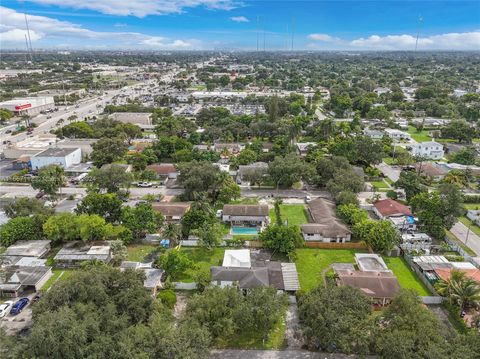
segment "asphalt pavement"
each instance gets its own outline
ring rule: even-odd
[[[480,256],[480,237],[465,225],[461,222],[457,222],[450,230],[457,238],[476,253],[476,255]]]

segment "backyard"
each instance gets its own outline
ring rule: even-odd
[[[308,219],[305,206],[303,205],[284,205],[280,205],[280,210],[281,216],[283,221],[288,221],[288,225],[291,226],[295,225],[299,226],[302,224],[308,223]],[[275,213],[274,209],[270,209],[269,215],[271,223],[275,223],[276,219],[275,217]]]
[[[403,258],[399,257],[383,257],[384,260],[388,267],[396,276],[401,287],[407,289],[413,289],[421,296],[430,296],[431,294],[429,291],[413,271],[409,267],[407,263]]]
[[[53,273],[51,277],[47,280],[41,289],[43,292],[47,292],[53,284],[57,282],[58,281],[62,281],[68,278],[74,271],[70,270],[58,269],[53,269],[52,272]]]
[[[128,261],[141,262],[146,262],[149,258],[151,261],[150,256],[155,250],[159,248],[160,247],[153,245],[137,244],[139,245],[129,245],[127,248],[128,253],[127,258]]]
[[[422,142],[431,141],[431,137],[429,135],[429,131],[423,130],[419,132],[415,127],[410,125],[407,132],[409,133],[414,140],[418,142]]]
[[[323,283],[322,275],[322,271],[329,267],[333,263],[355,263],[354,254],[359,251],[355,250],[343,249],[323,249],[301,248],[296,250],[296,263],[301,289],[305,291],[309,291]]]
[[[182,282],[193,282],[195,274],[202,271],[209,271],[211,266],[217,266],[222,265],[225,248],[214,248],[210,250],[203,248],[182,248],[182,250],[187,256],[194,264],[194,267],[186,270],[185,272],[180,274],[176,279],[177,281]]]

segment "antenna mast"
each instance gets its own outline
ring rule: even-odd
[[[27,35],[28,37],[27,50],[29,46],[29,48],[30,60],[33,61],[33,49],[32,47],[30,34],[29,27],[28,23],[27,16],[26,12],[24,12],[24,16],[26,25]]]
[[[423,17],[420,15],[418,19],[418,23],[416,39],[415,46],[415,53],[417,50],[419,37],[420,27],[423,20]]]

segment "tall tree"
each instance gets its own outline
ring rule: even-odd
[[[64,171],[63,168],[57,165],[50,165],[40,169],[38,175],[32,181],[32,187],[42,191],[46,194],[52,198],[56,197],[59,190],[65,183]]]

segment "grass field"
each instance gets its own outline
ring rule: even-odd
[[[383,257],[383,258],[389,269],[393,271],[393,272],[397,278],[400,285],[403,288],[416,290],[420,296],[430,296],[431,294],[429,291],[421,281],[416,275],[409,267],[407,263],[403,258],[399,257]]]
[[[354,254],[359,251],[344,249],[325,249],[303,248],[296,249],[296,259],[295,261],[299,278],[301,289],[307,291],[311,290],[321,284],[323,285],[322,272],[326,268],[333,263],[355,263]]]
[[[306,212],[305,205],[280,205],[280,209],[282,220],[284,221],[288,220],[288,225],[291,226],[295,225],[299,226],[302,224],[308,223],[308,218]],[[271,223],[275,223],[276,219],[275,216],[274,209],[271,209],[269,214]]]
[[[204,248],[186,248],[188,249],[181,249],[194,264],[194,267],[187,270],[176,278],[176,281],[187,282],[193,282],[195,273],[202,271],[209,271],[211,266],[217,266],[222,265],[225,248],[214,248],[210,251]]]
[[[377,189],[388,189],[389,187],[389,185],[384,181],[371,181],[370,183]]]
[[[127,247],[128,254],[127,256],[127,260],[129,261],[142,262],[146,261],[147,257],[153,252],[160,247],[152,245],[146,245],[140,244],[138,245],[131,245]]]
[[[411,135],[412,138],[418,142],[424,142],[429,141],[432,139],[431,138],[426,130],[421,130],[423,131],[418,132],[415,127],[410,125],[407,132]]]
[[[52,285],[58,281],[62,281],[66,279],[70,276],[71,276],[74,271],[70,270],[56,269],[51,270],[53,274],[46,282],[41,289],[45,293]]]
[[[478,209],[480,209],[480,203],[465,203],[464,205],[463,203],[464,208],[468,210],[473,209],[473,210]]]

